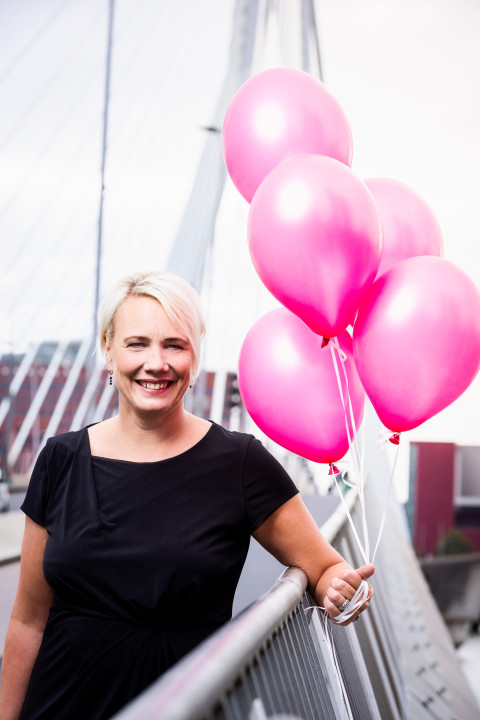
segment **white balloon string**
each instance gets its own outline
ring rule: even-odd
[[[350,418],[351,426],[353,430],[353,434],[352,441],[357,463],[358,463],[361,469],[362,463],[362,459],[363,453],[359,452],[357,440],[358,435],[357,431],[356,422],[351,399],[348,377],[346,366],[347,356],[340,348],[339,343],[337,338],[334,338],[333,342],[337,350],[340,360],[344,378],[347,395],[348,409]]]
[[[399,445],[400,441],[400,432],[393,432],[384,430],[380,431],[378,435],[377,446],[381,447],[382,446],[386,446],[387,442],[389,442],[395,445]]]
[[[367,424],[368,404],[364,401],[364,411],[363,420],[360,427],[361,437],[360,446],[361,450],[360,465],[360,476],[363,480],[365,476],[365,446],[366,444],[365,439],[366,435],[365,430]]]
[[[348,480],[331,463],[330,470],[333,474],[336,487],[354,535],[359,550],[365,563],[374,562],[384,528],[388,501],[392,487],[398,453],[399,434],[389,435],[382,439],[383,444],[389,441],[397,445],[397,451],[395,456],[384,506],[382,511],[379,531],[371,561],[369,561],[370,551],[369,535],[366,515],[365,494],[365,431],[367,406],[364,410],[365,417],[362,426],[362,435],[359,439],[354,415],[345,363],[348,359],[340,347],[337,338],[332,338],[329,343],[337,382],[344,411],[346,428],[351,460],[351,466],[348,470]],[[325,608],[318,607],[325,615],[319,614],[326,644],[329,649],[336,672],[340,693],[348,720],[354,720],[338,659],[330,630],[326,621],[328,615]],[[338,625],[350,620],[364,604],[368,599],[370,588],[369,584],[366,580],[362,580],[353,597],[341,613],[331,621]],[[362,544],[351,514],[338,481],[339,474],[347,487],[357,487],[361,511],[361,515],[364,543]],[[336,355],[338,355],[342,368],[345,384],[342,383]],[[358,440],[362,440],[359,451]],[[352,473],[353,480],[349,479]]]
[[[360,499],[362,510],[362,515],[363,531],[365,540],[366,556],[369,557],[370,553],[369,534],[366,514],[365,495],[365,447],[366,403],[364,403],[364,415],[360,430],[361,431],[360,448],[361,448],[359,477],[360,479]]]
[[[340,348],[337,338],[331,338],[330,343],[331,353],[338,386],[344,410],[347,434],[349,447],[353,447],[354,451],[357,452],[353,439],[356,433],[355,421],[351,406],[348,382],[348,378],[346,374],[344,365],[347,357]],[[337,352],[344,372],[345,381],[345,393],[340,376],[335,351]],[[348,417],[350,414],[351,428],[348,423]],[[344,397],[346,393],[347,399]]]
[[[335,484],[345,511],[352,528],[353,533],[360,551],[365,563],[368,563],[368,557],[359,537],[354,522],[343,494],[337,480],[337,474],[335,474],[334,477]]]
[[[377,447],[382,447],[386,446],[387,442],[388,442],[391,435],[390,431],[382,430],[378,433]]]
[[[366,417],[363,422],[361,451],[358,447],[358,433],[356,427],[345,364],[347,357],[340,348],[337,338],[332,338],[330,344],[335,373],[345,414],[346,429],[352,463],[351,471],[354,476],[354,482],[348,481],[343,478],[343,482],[350,487],[357,487],[361,511],[362,528],[364,543],[361,543],[351,515],[347,507],[335,476],[335,482],[344,506],[358,546],[365,563],[374,562],[385,524],[387,507],[393,483],[398,456],[398,447],[400,439],[400,433],[385,432],[380,434],[379,444],[385,445],[389,441],[397,447],[386,496],[381,516],[379,531],[371,560],[369,560],[370,554],[370,545],[365,502],[365,473],[364,469],[365,455],[365,445],[364,438]],[[342,385],[335,350],[339,357],[344,377],[346,394]],[[351,427],[354,433],[352,438]],[[350,416],[350,426],[348,421]]]
[[[342,474],[342,480],[345,485],[350,488],[354,489],[358,486],[353,482],[350,482],[348,478],[348,476],[345,470],[345,475]]]
[[[332,659],[335,668],[339,686],[340,694],[343,701],[343,709],[345,713],[342,712],[342,717],[346,712],[346,720],[354,720],[353,712],[351,708],[347,691],[343,678],[341,667],[339,662],[328,621],[321,617],[321,614],[319,613],[321,623],[324,633],[326,644],[330,652]]]
[[[366,563],[370,553],[370,548],[368,528],[366,516],[364,485],[364,449],[360,452],[358,448],[358,436],[349,387],[348,378],[345,365],[347,357],[340,348],[337,338],[332,338],[330,342],[332,356],[335,372],[344,410],[347,435],[352,462],[352,468],[358,489],[361,512],[362,529],[364,541],[364,546],[359,546]],[[345,382],[346,400],[339,372],[335,351],[336,351],[339,357]],[[353,434],[353,438],[350,432],[350,428],[348,418],[350,418],[351,427]],[[353,528],[353,519],[351,522]]]
[[[336,624],[340,624],[350,619],[362,606],[368,598],[369,590],[369,585],[366,580],[362,580],[353,597],[349,602],[345,609],[341,613],[340,615],[331,620]]]
[[[325,644],[330,654],[335,670],[336,677],[338,682],[340,695],[343,702],[343,707],[339,708],[341,713],[340,720],[355,720],[351,708],[347,691],[343,678],[340,664],[338,658],[333,640],[331,628],[328,623],[328,615],[324,607],[316,606],[305,607],[305,611],[310,610],[318,610],[318,617],[325,641]]]
[[[364,540],[366,561],[367,563],[370,554],[370,550],[369,535],[366,514],[366,509],[364,487],[364,477],[360,474],[359,493],[359,499],[361,507],[361,514],[363,534]]]
[[[351,600],[349,600],[347,605],[339,615],[329,619],[336,624],[340,624],[349,620],[361,608],[368,598],[370,588],[369,583],[365,580],[362,581]],[[326,609],[322,606],[311,606],[304,609],[313,609],[317,608],[324,611],[328,616]]]

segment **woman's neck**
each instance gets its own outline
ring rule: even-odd
[[[191,414],[186,411],[181,403],[165,412],[137,412],[129,404],[124,406],[120,399],[119,412],[117,419],[118,428],[121,433],[133,439],[140,444],[147,444],[166,441],[185,432],[190,422]]]
[[[144,462],[166,459],[185,452],[199,441],[206,434],[212,423],[187,413],[182,406],[180,412],[171,413],[167,416],[151,418],[120,411],[119,415],[89,429],[90,441],[92,454],[117,459]]]

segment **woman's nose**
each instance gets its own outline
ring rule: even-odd
[[[154,347],[150,347],[148,355],[144,364],[145,369],[147,370],[159,372],[160,371],[168,370],[169,367],[164,355],[162,348]]]

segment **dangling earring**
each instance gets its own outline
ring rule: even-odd
[[[109,386],[112,386],[113,384],[113,371],[110,370],[109,373]]]

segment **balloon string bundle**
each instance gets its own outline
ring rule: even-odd
[[[338,480],[339,473],[335,467],[331,466],[334,481],[360,552],[365,563],[374,563],[386,520],[387,507],[393,483],[398,454],[399,434],[387,438],[397,447],[380,521],[379,531],[372,555],[370,556],[370,543],[366,513],[365,490],[365,418],[362,424],[361,450],[358,441],[359,434],[357,430],[349,391],[348,378],[345,367],[346,357],[342,351],[336,338],[332,338],[329,344],[331,351],[335,373],[345,414],[346,428],[351,458],[351,467],[342,477],[343,483],[349,487],[357,489],[361,512],[361,518],[363,539],[362,543]],[[367,581],[363,581],[348,606],[334,621],[338,623],[344,622],[352,617],[365,601],[368,594],[368,585]],[[343,384],[339,366],[341,367],[344,382]]]
[[[327,617],[319,613],[318,615],[325,638],[326,647],[328,648],[334,667],[339,688],[340,696],[343,702],[343,706],[339,707],[341,720],[354,720],[353,712],[351,708],[347,691],[343,678],[341,667],[335,648],[332,635],[332,630],[328,622]]]
[[[372,555],[370,560],[370,542],[366,515],[365,490],[365,418],[362,424],[360,449],[357,441],[358,435],[351,401],[345,364],[347,358],[340,348],[337,338],[332,338],[329,343],[336,377],[344,409],[347,435],[351,457],[351,467],[348,472],[342,474],[335,465],[331,464],[329,474],[333,475],[334,481],[360,552],[365,563],[374,562],[384,528],[388,501],[391,492],[398,454],[399,434],[386,436],[382,442],[390,441],[397,446],[388,488],[381,516],[379,531]],[[306,609],[323,611],[319,616],[325,639],[326,646],[330,653],[334,667],[342,700],[341,717],[350,720],[354,718],[351,708],[340,665],[333,640],[331,627],[328,622],[325,607],[313,606]],[[354,595],[340,615],[331,620],[336,624],[344,623],[352,618],[369,597],[369,583],[363,579]],[[351,488],[357,488],[361,511],[363,544],[361,540],[338,480],[340,474],[344,484]],[[339,366],[339,361],[345,383],[342,384]]]
[[[339,691],[343,704],[340,708],[340,720],[354,720],[354,716],[351,709],[348,695],[343,678],[341,666],[338,657],[333,639],[332,631],[325,608],[320,606],[315,605],[304,608],[306,610],[324,611],[318,612],[318,616],[325,640],[325,645],[330,655],[335,671],[335,675],[338,683]],[[333,619],[334,623],[338,622],[342,615],[342,621],[348,620],[367,599],[369,590],[367,581],[362,581],[354,596],[347,607],[338,618]]]

